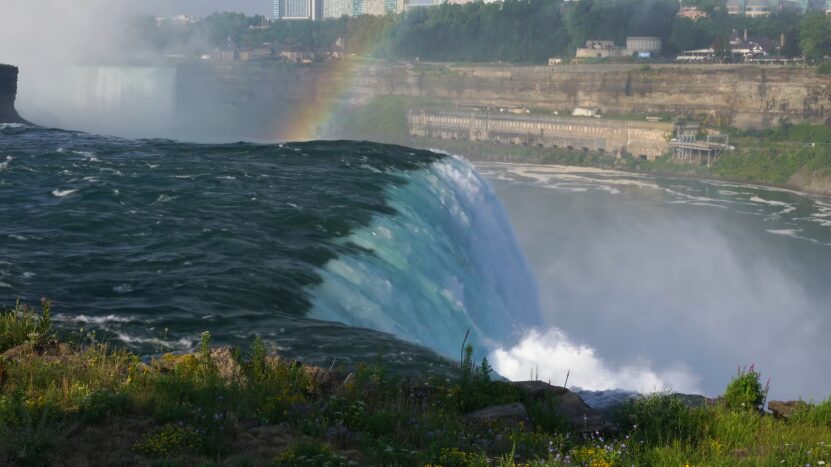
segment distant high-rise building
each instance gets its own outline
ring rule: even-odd
[[[364,0],[362,14],[380,16],[385,14],[385,0]]]
[[[339,18],[343,16],[353,16],[353,0],[325,0],[324,11],[324,16],[327,18]]]
[[[324,18],[324,0],[274,0],[273,14],[275,20],[319,20]]]
[[[283,19],[308,19],[312,16],[310,1],[308,0],[285,0],[285,12],[283,15]]]

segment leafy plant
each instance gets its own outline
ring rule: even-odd
[[[280,466],[292,467],[300,465],[311,465],[325,467],[336,467],[357,465],[344,457],[336,454],[325,444],[315,440],[307,439],[302,439],[293,444],[279,455],[275,461],[275,465]]]
[[[18,300],[13,308],[4,312],[0,312],[0,353],[17,346],[24,344],[29,344],[33,347],[45,343],[52,335],[51,312],[51,302],[46,299],[42,299],[40,304],[41,310],[39,315],[32,308]]]
[[[61,429],[54,420],[48,406],[40,408],[29,407],[25,404],[18,404],[16,408],[17,424],[8,424],[6,420],[0,419],[0,448],[14,464],[24,466],[33,466],[48,465],[54,453],[55,449],[63,439],[65,431]]]
[[[751,365],[748,369],[738,367],[736,376],[734,376],[728,385],[723,396],[724,401],[727,407],[734,410],[752,410],[761,412],[764,406],[769,386],[769,381],[764,387],[760,380],[761,374],[755,370],[755,365]]]
[[[700,409],[689,409],[678,395],[664,393],[638,397],[627,402],[617,409],[616,416],[620,425],[630,432],[630,436],[634,441],[653,446],[676,442],[688,443],[694,442],[702,436],[706,426],[706,414]]]

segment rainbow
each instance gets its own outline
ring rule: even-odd
[[[337,112],[343,97],[354,86],[356,81],[374,60],[372,58],[379,44],[384,41],[378,41],[367,44],[360,53],[329,61],[320,65],[310,65],[328,67],[327,71],[319,76],[315,84],[315,99],[304,100],[292,113],[292,118],[288,123],[283,120],[274,124],[273,138],[282,141],[308,141],[320,138],[321,129],[326,128],[333,117]]]

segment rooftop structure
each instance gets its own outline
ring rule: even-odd
[[[631,55],[640,54],[660,55],[662,48],[662,40],[658,37],[644,36],[626,37],[626,52]]]
[[[615,58],[636,56],[644,58],[660,55],[662,48],[662,42],[659,37],[645,36],[631,36],[626,38],[626,47],[617,46],[612,40],[587,40],[585,47],[576,49],[576,58]]]
[[[699,19],[706,18],[709,16],[707,12],[702,10],[695,6],[682,6],[676,16],[687,18],[693,21],[698,21]]]

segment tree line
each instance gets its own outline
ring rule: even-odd
[[[158,24],[148,18],[136,25],[142,37],[155,49],[198,48],[256,47],[264,43],[275,43],[284,48],[317,52],[330,51],[337,42],[344,53],[394,59],[443,61],[541,63],[552,57],[569,57],[589,39],[611,40],[623,45],[627,36],[656,36],[662,38],[665,56],[671,57],[685,50],[715,47],[724,48],[733,33],[746,34],[752,39],[762,39],[778,47],[782,36],[785,40],[783,48],[774,51],[790,57],[805,56],[809,61],[816,62],[831,54],[831,20],[822,14],[811,13],[803,15],[783,10],[762,19],[727,14],[724,0],[687,0],[687,4],[696,5],[709,16],[696,21],[677,16],[679,5],[676,0],[582,0],[567,2],[560,0],[505,0],[491,3],[477,2],[460,5],[444,4],[428,8],[417,8],[401,15],[346,17],[321,21],[276,21],[266,29],[250,28],[262,24],[264,18],[234,13],[216,13],[195,24],[184,25]]]

